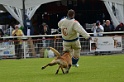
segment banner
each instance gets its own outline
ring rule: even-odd
[[[122,49],[122,37],[120,36],[113,36],[111,37],[92,37],[92,40],[90,42],[90,50],[91,52],[98,51],[121,51]]]
[[[15,46],[13,45],[0,45],[0,56],[10,56],[15,55]]]

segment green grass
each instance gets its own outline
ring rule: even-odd
[[[14,59],[0,60],[0,82],[124,82],[124,55],[106,55],[102,56],[81,56],[79,62],[79,68],[73,67],[71,69],[69,74],[62,74],[61,70],[60,70],[58,75],[55,75],[56,70],[58,66],[57,65],[55,66],[49,67],[44,70],[41,70],[41,66],[45,65],[46,64],[52,60],[54,58],[40,58],[22,59],[18,60]]]

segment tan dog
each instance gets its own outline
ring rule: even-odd
[[[41,68],[42,69],[44,69],[48,66],[52,66],[58,64],[59,66],[56,72],[56,74],[58,74],[60,67],[61,69],[63,73],[63,74],[68,73],[69,73],[69,69],[71,68],[72,64],[71,53],[70,55],[69,51],[63,52],[65,53],[61,56],[59,52],[55,49],[51,47],[49,48],[54,52],[57,57],[51,62]]]
[[[117,48],[117,38],[116,40],[113,36],[114,44],[114,48]]]

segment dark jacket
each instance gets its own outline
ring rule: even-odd
[[[2,38],[4,34],[1,28],[0,30],[0,35]]]
[[[114,26],[112,25],[107,26],[107,25],[102,26],[104,27],[104,32],[110,32],[114,31]]]
[[[122,23],[121,23],[116,27],[115,31],[124,31],[124,24]],[[116,35],[123,35],[123,33],[119,33]]]
[[[47,31],[45,33],[43,26],[41,24],[39,27],[39,34],[42,35],[46,35],[44,34],[49,35],[51,35],[51,30],[47,25]],[[52,38],[50,37],[44,37],[47,39],[48,38]]]
[[[116,27],[115,31],[124,31],[124,24],[122,23],[121,23]]]
[[[1,28],[0,30],[0,37],[3,37],[4,34]],[[4,39],[0,38],[0,41]]]

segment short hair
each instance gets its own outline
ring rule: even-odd
[[[15,25],[15,28],[19,28],[19,26],[17,25]]]
[[[67,16],[70,18],[74,18],[75,14],[75,11],[73,9],[69,9],[71,10],[68,10]]]
[[[98,19],[96,22],[96,26],[99,26],[100,22]]]
[[[106,22],[110,22],[110,20],[106,20]]]
[[[47,25],[44,21],[42,24],[42,26],[46,26]]]

